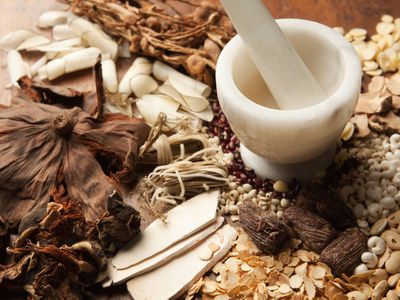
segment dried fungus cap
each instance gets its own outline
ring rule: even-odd
[[[249,201],[239,206],[239,216],[242,227],[249,235],[256,246],[262,251],[268,253],[274,253],[279,250],[284,242],[290,238],[288,229],[285,224],[274,215],[265,211],[252,202]]]
[[[367,237],[358,227],[352,227],[343,232],[323,250],[320,257],[320,261],[330,266],[334,275],[337,276],[341,276],[342,274],[351,275],[355,267],[361,263],[360,257],[362,253],[367,251]]]
[[[304,208],[292,206],[285,210],[283,216],[284,220],[286,220],[288,226],[292,226],[294,230],[307,247],[316,252],[319,253],[333,240],[334,240],[337,235],[337,232],[328,221]]]

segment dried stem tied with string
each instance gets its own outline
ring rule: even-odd
[[[234,28],[221,7],[217,1],[205,1],[183,0],[178,1],[158,0],[130,0],[126,1],[108,0],[64,0],[71,5],[74,13],[85,16],[102,26],[103,30],[120,39],[120,43],[125,40],[130,42],[130,52],[154,57],[176,67],[184,67],[187,72],[201,81],[212,84],[216,62],[222,48],[235,34]]]

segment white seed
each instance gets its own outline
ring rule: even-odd
[[[242,185],[243,188],[246,193],[250,192],[252,190],[252,186],[250,184],[246,183]]]
[[[371,203],[367,208],[369,216],[373,217],[374,218],[379,218],[381,216],[382,212],[382,206],[380,204],[376,203]]]
[[[378,258],[377,255],[371,252],[363,252],[361,256],[361,261],[367,265],[369,269],[370,268],[374,268],[377,264],[378,262]]]
[[[284,198],[282,198],[280,202],[281,207],[285,208],[289,206],[290,205],[290,201],[288,199]]]
[[[357,266],[354,270],[354,274],[360,274],[368,271],[368,268],[366,264],[361,264]]]

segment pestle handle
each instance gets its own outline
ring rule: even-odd
[[[325,98],[325,93],[310,71],[286,37],[264,4],[262,0],[220,0],[256,66],[275,99],[276,102],[281,109],[297,109],[317,104]]]

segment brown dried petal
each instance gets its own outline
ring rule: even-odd
[[[288,222],[288,226],[292,226],[294,230],[307,247],[316,252],[319,253],[337,236],[337,232],[328,221],[317,215],[301,207],[292,206],[285,210],[283,215],[285,220]]]
[[[303,206],[307,209],[317,214],[331,223],[335,229],[341,231],[351,227],[356,226],[356,219],[350,208],[340,200],[338,196],[332,191],[327,188],[315,184],[305,186],[300,192],[296,200],[296,205]]]
[[[353,271],[356,266],[361,263],[360,257],[363,252],[367,251],[367,237],[359,228],[354,227],[348,229],[340,234],[337,239],[336,239],[323,250],[320,257],[320,261],[325,263],[331,267],[332,273],[336,276],[341,276],[343,273],[348,275],[352,274]]]
[[[119,249],[124,244],[140,232],[140,214],[132,207],[122,202],[122,199],[118,193],[114,191],[114,193],[108,198],[107,209],[110,215],[103,217],[98,221],[97,226],[99,239],[103,248],[108,251],[113,252]]]
[[[275,215],[270,214],[263,210],[255,204],[251,202],[247,202],[239,206],[239,218],[244,230],[248,233],[255,245],[261,250],[267,253],[273,253],[280,249],[283,243],[290,238],[288,230],[283,222],[278,219]]]

